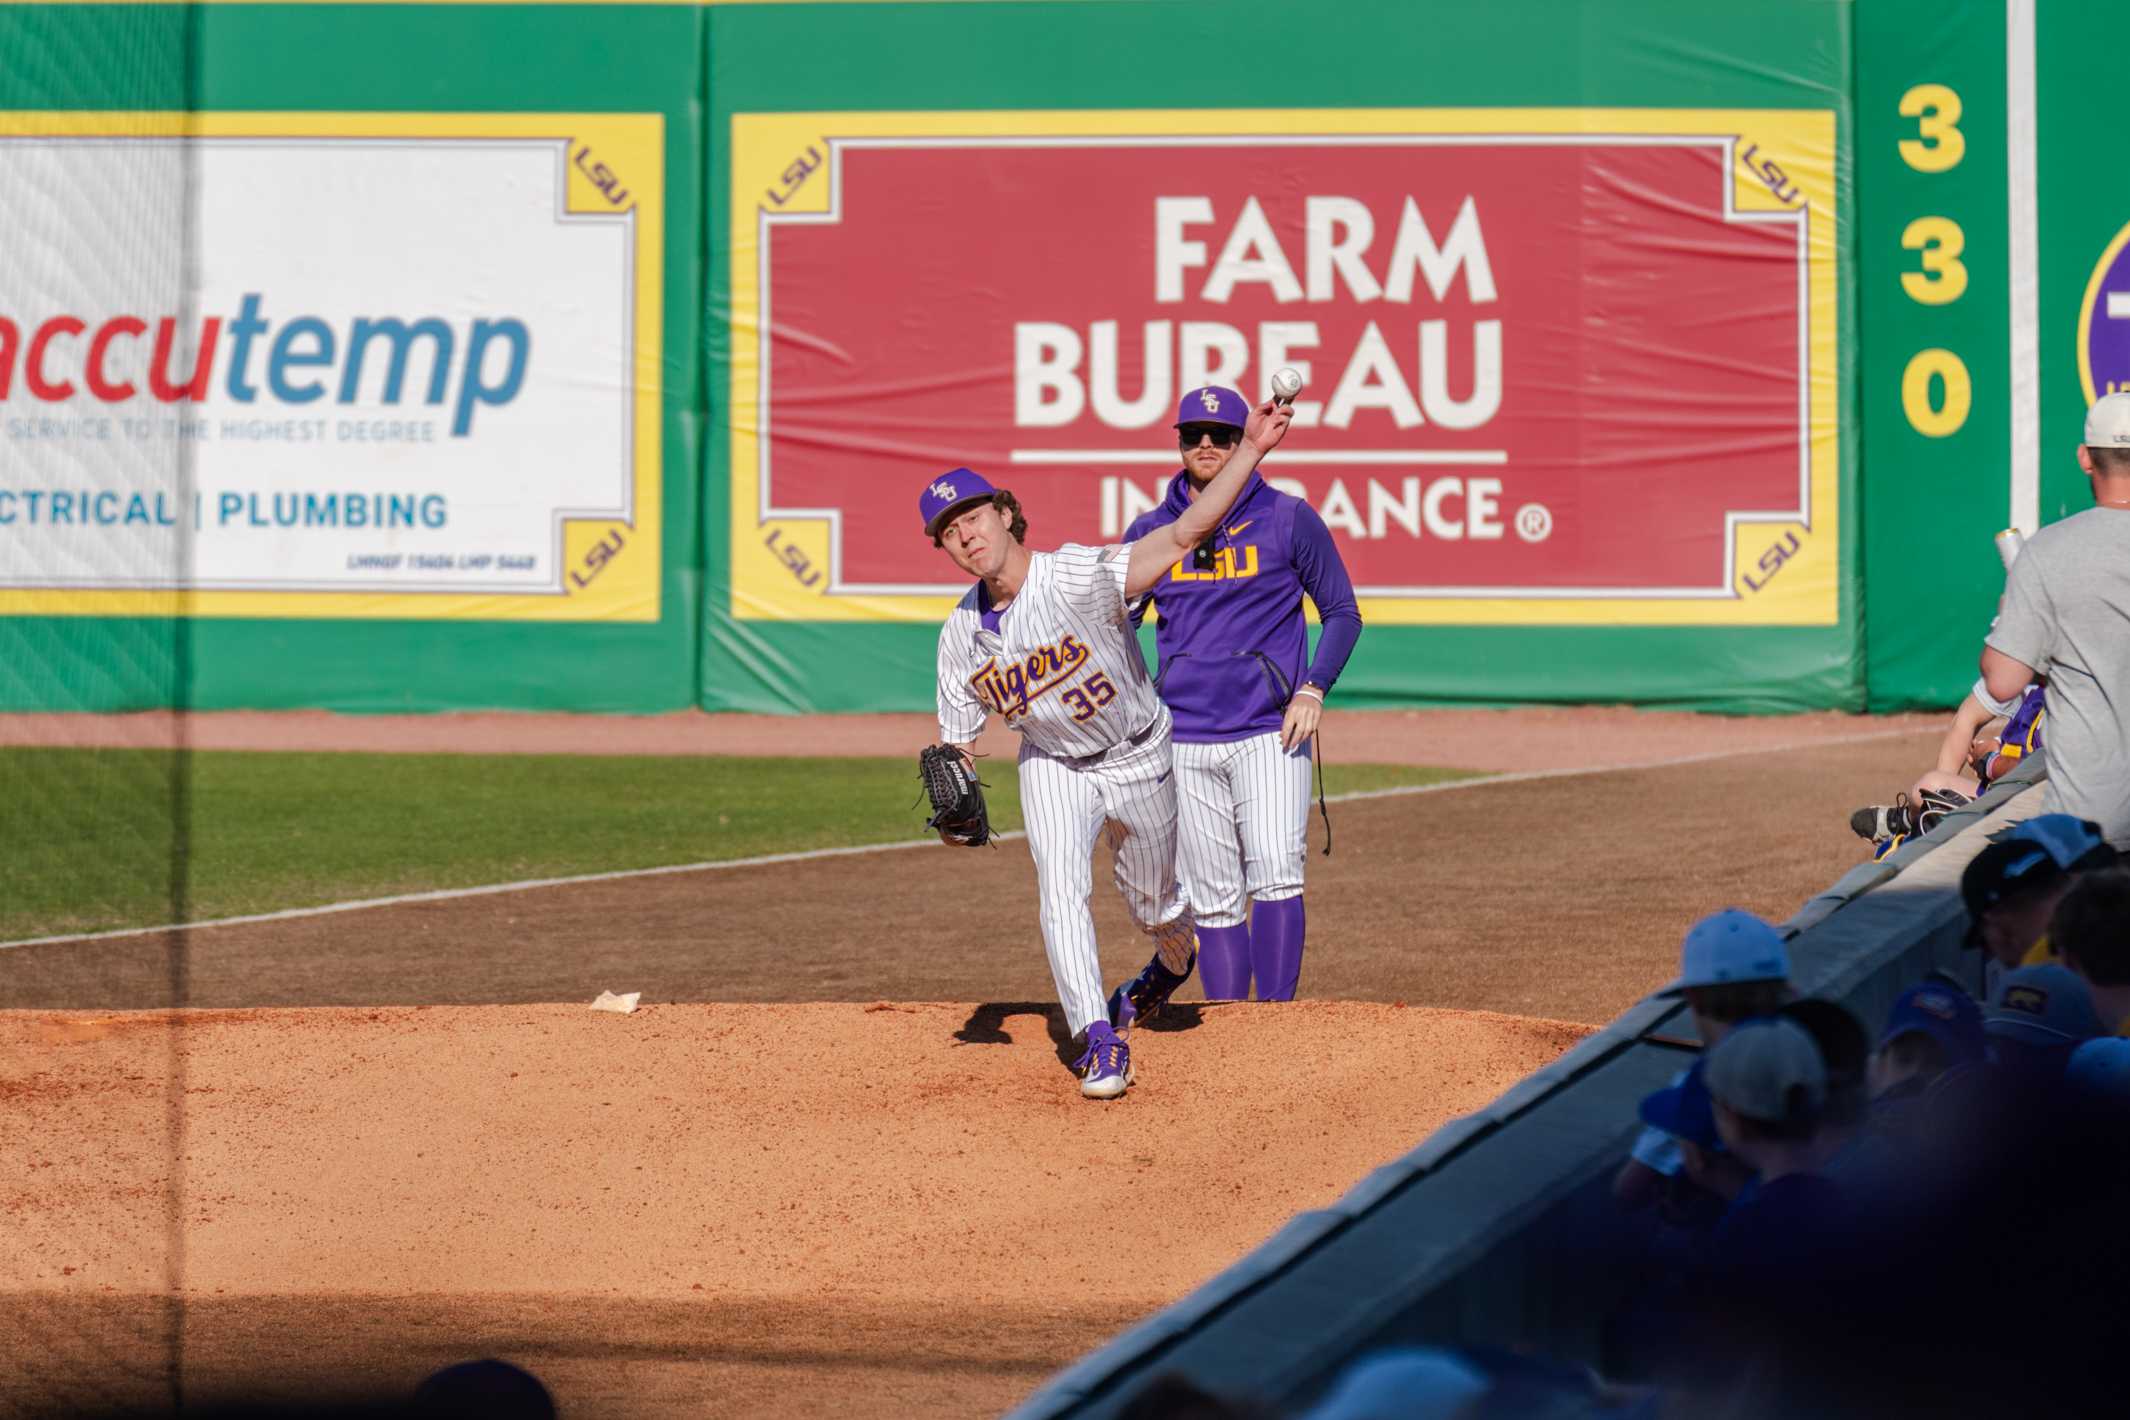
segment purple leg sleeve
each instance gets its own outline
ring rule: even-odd
[[[1199,946],[1198,964],[1201,987],[1207,1000],[1245,1000],[1249,998],[1251,979],[1250,927],[1245,923],[1230,927],[1197,926]]]
[[[1250,949],[1260,1001],[1293,1000],[1299,983],[1306,933],[1306,917],[1303,898],[1299,895],[1283,900],[1254,902],[1252,910]]]

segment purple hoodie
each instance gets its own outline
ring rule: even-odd
[[[1190,557],[1166,571],[1149,594],[1158,612],[1156,642],[1160,666],[1156,687],[1173,713],[1176,742],[1228,742],[1279,729],[1293,688],[1306,680],[1330,690],[1358,639],[1362,625],[1350,579],[1325,524],[1305,501],[1276,491],[1254,472],[1210,543],[1213,567],[1201,570]],[[1187,473],[1177,472],[1162,505],[1133,521],[1126,542],[1176,520],[1189,505]],[[1304,672],[1308,628],[1301,600],[1306,592],[1324,624],[1316,655]]]

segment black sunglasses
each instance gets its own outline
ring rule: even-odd
[[[1178,430],[1179,446],[1185,449],[1197,448],[1202,437],[1210,437],[1214,447],[1224,449],[1232,447],[1239,441],[1241,431],[1231,426],[1203,424],[1185,426]]]

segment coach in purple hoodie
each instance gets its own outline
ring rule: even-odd
[[[1173,756],[1179,792],[1179,866],[1197,919],[1203,988],[1208,999],[1248,999],[1254,981],[1261,1000],[1292,1000],[1298,984],[1306,932],[1303,880],[1314,737],[1325,699],[1357,641],[1362,625],[1349,576],[1324,522],[1304,500],[1278,492],[1254,473],[1216,533],[1160,578],[1149,597],[1157,618],[1158,690],[1174,715]],[[1128,543],[1178,518],[1236,447],[1251,408],[1235,390],[1206,386],[1183,396],[1176,426],[1182,463],[1161,506],[1137,518],[1124,537]],[[1305,594],[1317,609],[1324,628],[1313,660],[1308,658]]]

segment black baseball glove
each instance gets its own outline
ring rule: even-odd
[[[920,751],[920,776],[934,813],[926,824],[939,832],[946,841],[963,846],[982,846],[992,838],[982,786],[968,761],[957,748],[937,743]]]

